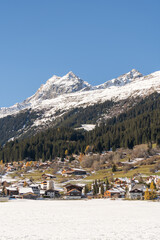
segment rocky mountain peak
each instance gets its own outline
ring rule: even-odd
[[[132,78],[136,79],[135,78],[143,77],[143,76],[138,70],[134,69],[133,69],[128,73],[123,75],[126,75],[132,79]]]
[[[69,72],[65,75],[65,76],[69,78],[76,78],[78,76],[76,75],[71,71]]]
[[[29,102],[32,104],[36,102],[37,103],[39,103],[43,101],[48,99],[49,100],[54,98],[60,95],[66,94],[68,93],[72,93],[77,91],[86,90],[90,89],[90,84],[89,84],[81,79],[77,76],[71,71],[65,75],[62,77],[61,77],[54,75],[44,84],[38,89],[36,93],[25,101],[25,102]]]

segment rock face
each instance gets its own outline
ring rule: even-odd
[[[36,113],[36,117],[30,127],[42,128],[40,126],[47,127],[60,116],[69,111],[73,109],[81,107],[85,108],[91,105],[102,103],[108,100],[115,102],[123,100],[129,101],[130,99],[134,99],[138,97],[143,98],[155,92],[160,92],[160,71],[144,76],[137,70],[133,69],[133,70],[116,78],[108,81],[103,84],[96,86],[92,86],[78,77],[72,72],[70,72],[63,77],[55,76],[51,77],[44,85],[42,85],[34,95],[28,98],[22,103],[18,103],[8,108],[0,108],[0,119],[12,114],[16,118],[18,113],[24,113],[25,111],[29,111],[32,113]],[[28,131],[24,125],[21,131],[25,132]]]

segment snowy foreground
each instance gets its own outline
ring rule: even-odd
[[[36,240],[65,239],[69,240],[76,239],[93,239],[116,240],[145,239],[156,240],[160,239],[160,203],[156,202],[134,201],[116,201],[106,200],[101,200],[59,201],[48,201],[18,200],[0,203],[0,240]]]

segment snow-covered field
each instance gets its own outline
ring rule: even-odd
[[[160,239],[160,203],[156,202],[132,201],[116,201],[106,200],[101,200],[63,201],[47,201],[17,200],[4,203],[0,203],[0,239],[3,240],[53,240],[60,239],[64,240],[81,239],[83,240],[88,239],[92,239],[96,240],[100,239],[105,240],[118,240],[145,239],[156,240]]]

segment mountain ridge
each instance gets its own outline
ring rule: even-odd
[[[72,72],[67,73],[65,76],[61,77],[54,75],[44,84],[38,89],[36,93],[21,103],[18,103],[8,108],[0,108],[0,119],[7,119],[6,123],[10,125],[9,129],[6,125],[7,137],[4,137],[5,141],[11,138],[26,135],[29,130],[31,134],[51,126],[56,126],[59,122],[63,121],[64,115],[68,113],[67,118],[71,117],[70,113],[75,114],[76,109],[83,109],[96,105],[96,109],[105,108],[105,111],[100,110],[93,122],[90,121],[91,124],[97,124],[103,120],[114,116],[126,111],[126,109],[130,108],[136,104],[139,100],[137,99],[142,99],[156,92],[160,93],[160,71],[154,72],[144,77],[139,71],[132,69],[131,71],[97,86],[92,86],[78,77]],[[0,121],[0,128],[3,128],[4,121]],[[108,101],[111,103],[106,107],[104,103]],[[16,124],[16,120],[19,124],[15,130],[14,124]],[[21,124],[18,119],[23,119]],[[79,126],[85,122],[79,122]],[[67,119],[71,126],[71,121]],[[24,119],[27,114],[27,120]],[[85,110],[83,114],[87,114]]]
[[[98,90],[104,90],[110,87],[115,87],[113,86],[122,87],[127,84],[138,78],[141,78],[143,75],[138,71],[134,69],[131,70],[131,71],[116,78],[109,80],[102,84],[95,86],[90,85],[88,82],[84,81],[77,76],[71,71],[62,77],[61,77],[54,75],[49,79],[48,79],[46,83],[41,85],[41,86],[36,92],[36,93],[22,102],[21,103],[17,103],[10,107],[1,107],[0,110],[0,118],[4,117],[8,115],[17,114],[18,112],[27,108],[36,108],[39,104],[43,105],[43,101],[48,100],[50,100],[60,96],[60,95],[71,94],[77,92],[89,91]]]

